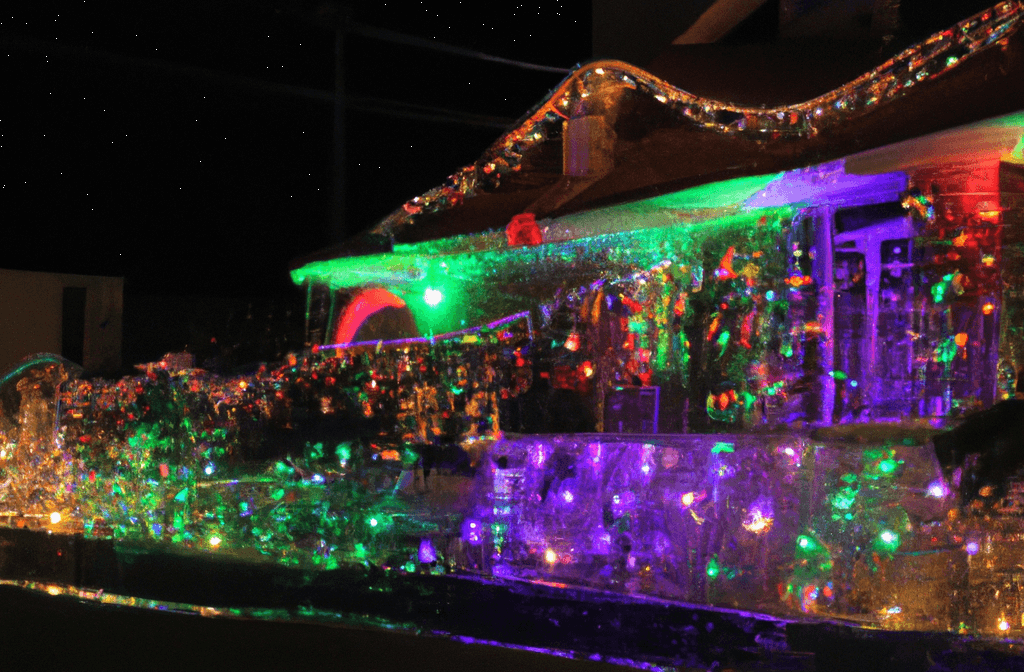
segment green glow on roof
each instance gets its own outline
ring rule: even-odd
[[[548,242],[538,248],[618,234],[637,234],[646,229],[695,225],[715,226],[726,225],[738,217],[746,219],[754,212],[740,208],[742,203],[783,174],[782,173],[732,179],[694,187],[661,196],[569,215],[551,222],[545,237]],[[291,272],[292,282],[301,284],[310,278],[339,287],[364,286],[368,284],[399,285],[422,279],[422,257],[453,254],[468,255],[498,252],[512,257],[531,256],[529,251],[537,248],[508,248],[503,233],[493,233],[459,236],[408,245],[397,244],[393,253],[341,258],[312,262]],[[682,222],[686,210],[692,211],[691,222]]]
[[[742,204],[751,194],[775,178],[771,176],[720,183],[714,187],[729,186],[722,192],[704,186],[687,191],[674,202],[665,197],[581,213],[541,223],[546,243],[534,246],[509,247],[503,233],[484,233],[396,246],[392,253],[314,261],[290,273],[296,285],[309,281],[338,289],[383,286],[405,301],[422,336],[447,332],[484,323],[534,306],[544,287],[555,287],[566,282],[584,285],[600,280],[615,280],[664,263],[694,264],[697,251],[725,240],[742,247],[748,254],[773,248],[780,231],[792,218],[794,206],[751,208]],[[695,210],[677,210],[653,203],[723,204],[736,200],[732,206]],[[443,300],[431,305],[441,295]]]
[[[784,173],[772,174],[738,178],[697,186],[635,203],[642,207],[681,209],[696,209],[719,208],[737,205],[763,189],[771,182],[781,177]]]

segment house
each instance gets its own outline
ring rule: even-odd
[[[402,205],[363,239],[298,260],[292,281],[305,287],[321,348],[412,337],[428,338],[479,327],[513,315],[528,314],[538,367],[556,387],[575,391],[605,427],[616,390],[658,387],[661,431],[740,429],[763,425],[838,424],[921,418],[943,421],[1010,395],[1016,372],[1023,365],[1020,226],[1024,225],[1024,3],[1005,1],[899,53],[860,77],[798,102],[775,90],[736,104],[686,90],[693,54],[670,51],[651,65],[661,76],[621,62],[603,60],[580,67],[475,162],[448,178],[445,184]]]

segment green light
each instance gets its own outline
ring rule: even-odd
[[[885,529],[877,536],[875,545],[878,550],[889,552],[897,550],[900,544],[900,538],[898,534],[891,530]]]
[[[839,491],[830,497],[833,506],[838,509],[843,510],[847,510],[852,507],[856,499],[856,494],[851,488],[844,488]]]
[[[717,344],[721,347],[720,355],[724,353],[730,339],[730,331],[723,331],[717,340]]]
[[[761,191],[772,182],[783,177],[782,173],[738,178],[694,187],[662,196],[638,202],[638,205],[657,208],[682,209],[716,208],[739,204]]]
[[[437,289],[428,287],[424,292],[423,298],[425,303],[429,306],[434,307],[441,303],[444,298],[443,293]]]
[[[730,453],[734,452],[734,444],[725,442],[716,442],[711,450],[712,454],[725,453]]]
[[[708,561],[706,569],[706,573],[709,578],[714,579],[718,577],[721,571],[721,567],[716,557],[713,557]]]
[[[886,459],[881,461],[878,466],[879,470],[882,474],[889,475],[893,474],[898,466],[896,461],[890,459]]]
[[[955,359],[957,352],[957,346],[955,342],[955,337],[951,336],[938,345],[936,352],[936,357],[938,361],[945,364],[949,364]]]

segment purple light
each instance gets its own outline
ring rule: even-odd
[[[968,555],[972,556],[977,554],[979,551],[979,543],[975,541],[971,541],[966,544],[965,549]]]
[[[760,191],[748,198],[744,205],[751,208],[775,207],[797,203],[811,205],[834,199],[837,194],[842,194],[852,201],[869,193],[875,198],[895,201],[906,188],[907,176],[902,172],[873,175],[848,174],[845,169],[845,160],[820,165],[810,169],[803,169],[786,172],[769,183]]]
[[[418,552],[419,563],[423,563],[428,564],[436,561],[437,557],[436,552],[430,539],[425,538],[420,541]]]
[[[929,484],[927,491],[927,496],[938,499],[944,499],[949,493],[949,489],[943,480],[936,480]]]
[[[468,543],[472,545],[478,545],[482,543],[483,539],[483,528],[480,521],[472,519],[466,519],[462,526],[462,538]]]

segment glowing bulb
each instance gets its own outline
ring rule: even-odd
[[[442,301],[444,297],[441,291],[433,288],[427,288],[424,293],[423,297],[426,304],[432,307],[437,306]]]
[[[928,496],[933,498],[940,499],[944,498],[948,493],[945,483],[941,481],[935,481],[928,485],[927,494]]]
[[[574,501],[574,497],[571,491],[564,491],[562,495],[563,498],[566,503],[571,503]]]
[[[214,535],[210,537],[209,542],[211,546],[216,548],[221,544],[222,540],[218,535]]]
[[[688,492],[683,494],[681,500],[683,506],[688,507],[692,505],[694,501],[695,497],[694,492]]]
[[[1006,631],[1010,628],[1010,624],[1004,617],[1000,617],[997,626],[1000,631]]]
[[[61,520],[61,516],[59,512],[54,512],[50,514],[50,524],[58,524]]]
[[[436,561],[437,557],[436,551],[430,539],[421,539],[418,550],[418,558],[421,563],[430,563]]]
[[[372,518],[368,521],[371,527],[375,527],[378,525],[378,521],[376,518]]]
[[[545,561],[549,564],[553,564],[557,562],[558,558],[557,553],[553,549],[549,548],[545,551]]]

